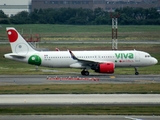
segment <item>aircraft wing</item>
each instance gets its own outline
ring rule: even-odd
[[[93,60],[87,59],[80,59],[75,56],[72,52],[72,51],[69,50],[70,53],[72,58],[75,60],[77,60],[81,62],[85,62],[88,63],[86,62],[93,63],[103,63],[108,61]]]
[[[75,60],[76,60],[81,63],[82,66],[92,66],[90,67],[95,66],[99,63],[104,63],[109,62],[111,61],[102,61],[98,60],[84,59],[80,59],[75,56],[72,51],[69,50],[70,53],[72,58]]]

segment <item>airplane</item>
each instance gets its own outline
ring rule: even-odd
[[[134,50],[129,50],[121,51],[117,50],[113,51],[114,50],[106,51],[95,51],[97,50],[91,51],[73,51],[69,50],[65,51],[40,51],[36,50],[31,46],[27,43],[17,30],[13,27],[7,27],[6,29],[12,52],[13,53],[4,54],[4,58],[7,58],[13,60],[27,63],[32,65],[49,67],[54,68],[73,68],[82,69],[81,74],[86,76],[90,75],[88,70],[92,69],[96,72],[101,73],[111,74],[114,73],[115,68],[120,67],[131,67],[135,68],[135,75],[139,74],[137,67],[144,67],[154,65],[159,61],[146,52]]]

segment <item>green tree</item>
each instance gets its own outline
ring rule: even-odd
[[[13,24],[27,24],[31,23],[30,16],[29,18],[29,13],[27,11],[23,11],[21,12],[20,12],[14,16],[11,16],[10,18],[10,22]]]
[[[117,12],[121,14],[119,21],[119,24],[130,25],[134,24],[135,25],[159,25],[160,14],[158,13],[157,9],[153,8],[146,9],[142,8],[133,8],[128,7],[124,8],[116,9],[116,13]]]
[[[0,20],[0,23],[9,23],[7,19],[9,19],[11,23],[16,24],[33,24],[37,23],[44,24],[70,24],[85,25],[89,24],[98,25],[107,24],[111,24],[111,22],[110,13],[109,13],[101,8],[97,8],[93,10],[89,9],[77,8],[79,9],[73,8],[66,8],[54,9],[51,8],[47,9],[36,9],[30,13],[23,11],[9,18],[2,12],[4,11],[0,11],[0,18],[8,18],[3,20],[5,21]],[[152,8],[147,9],[141,8],[136,8],[126,7],[124,8],[116,9],[114,13],[112,14],[116,14],[119,13],[120,15],[119,19],[118,20],[119,24],[124,25],[160,25],[160,15],[157,10],[158,9]]]
[[[1,10],[0,11],[0,24],[9,24],[8,16]]]

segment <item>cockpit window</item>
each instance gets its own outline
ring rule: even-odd
[[[152,57],[149,55],[145,55],[145,57]]]

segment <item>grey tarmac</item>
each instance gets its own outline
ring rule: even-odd
[[[0,95],[0,106],[17,105],[23,106],[26,105],[40,105],[38,106],[45,105],[86,105],[160,105],[160,94],[4,94]]]
[[[76,74],[74,75],[0,75],[0,86],[5,85],[21,85],[38,84],[88,84],[105,83],[111,83],[115,84],[126,83],[135,83],[139,84],[144,83],[160,83],[160,75],[113,75],[99,74],[95,74],[88,76],[76,75]],[[72,78],[79,78],[77,77],[81,78],[81,80],[78,79],[76,80]],[[48,77],[52,78],[54,79],[47,79]],[[56,77],[60,79],[55,80]],[[96,81],[92,80],[95,79],[96,79]],[[67,78],[71,78],[70,80]]]
[[[133,120],[132,118],[136,118],[138,119],[133,119],[136,120],[160,120],[160,116],[125,116],[121,115],[123,116],[115,115],[2,115],[4,116],[0,116],[0,119],[3,120],[131,120],[131,119]]]
[[[137,75],[139,76],[131,75],[105,75],[101,74],[99,75],[95,75],[87,76],[88,79],[88,77],[94,78],[98,78],[99,80],[100,81],[95,81],[75,80],[47,80],[47,77],[53,77],[51,78],[58,77],[64,77],[62,78],[71,77],[76,77],[78,76],[76,75],[71,76],[63,75],[0,75],[0,85],[18,85],[37,84],[87,84],[106,83],[111,83],[115,84],[124,83],[135,83],[139,84],[144,83],[159,83],[160,81],[160,75]],[[5,120],[32,120],[30,119],[39,120],[43,120],[41,119],[50,120],[83,120],[128,120],[133,118],[137,118],[137,120],[159,120],[160,118],[160,116],[131,116],[107,115],[0,115],[0,119]],[[160,100],[160,95],[153,94],[156,96],[150,96],[149,94],[148,98],[140,95],[141,97],[145,97],[143,99],[144,101],[141,101],[137,98],[140,98],[139,95],[136,97],[138,101],[135,105],[139,102],[140,103],[139,105],[143,102],[148,99],[149,100],[152,101],[149,105],[159,105],[160,103],[158,103]],[[23,98],[19,99],[21,103],[29,103],[28,98],[26,99]],[[121,101],[124,105],[124,100],[127,100],[123,97],[126,96],[122,94],[120,99],[118,99],[123,101]],[[128,97],[130,100],[134,97],[136,96],[132,95],[131,96],[132,98],[129,96]],[[2,107],[4,104],[2,100],[3,99],[0,99],[2,104],[1,103]],[[81,77],[85,78],[86,76],[79,76],[77,77]],[[11,95],[8,95],[8,97],[11,97]],[[150,102],[148,101],[147,105]],[[115,102],[117,101],[113,101],[111,102]],[[7,102],[6,100],[3,101]],[[131,101],[127,101],[130,102],[131,104]],[[143,103],[143,104],[147,104],[145,103]],[[10,103],[9,107],[11,105]],[[52,99],[47,99],[50,100]]]

